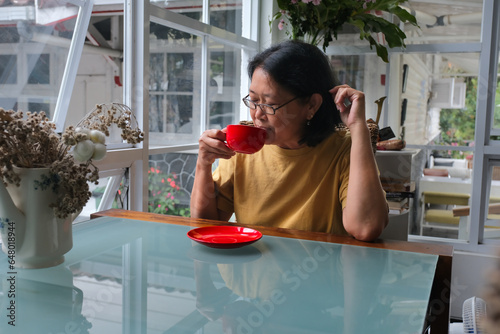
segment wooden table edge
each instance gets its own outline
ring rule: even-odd
[[[436,255],[443,257],[453,257],[453,247],[448,245],[440,245],[427,243],[392,240],[387,240],[378,239],[372,242],[368,242],[360,241],[348,236],[340,236],[327,233],[317,232],[313,232],[298,230],[260,226],[256,225],[245,225],[258,230],[265,235],[285,237],[352,245],[412,252]],[[166,223],[196,227],[231,224],[237,226],[245,226],[241,224],[212,220],[174,216],[143,212],[120,209],[110,209],[91,214],[91,219],[102,217],[111,217],[162,223]]]

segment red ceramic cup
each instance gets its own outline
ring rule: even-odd
[[[227,146],[233,150],[240,153],[252,154],[260,150],[263,146],[265,142],[267,134],[265,130],[261,128],[245,125],[227,125],[226,138]]]

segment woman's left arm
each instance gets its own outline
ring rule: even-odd
[[[343,122],[350,129],[352,144],[350,158],[350,169],[346,205],[343,211],[343,224],[347,232],[357,239],[365,241],[371,241],[379,237],[388,222],[388,209],[384,191],[381,185],[378,171],[371,145],[370,135],[365,118],[365,97],[363,93],[345,85],[334,87],[331,91]],[[349,101],[348,105],[343,101]]]

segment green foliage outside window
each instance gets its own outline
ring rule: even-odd
[[[178,198],[180,188],[178,184],[178,177],[175,173],[169,174],[164,173],[160,170],[152,167],[148,171],[148,178],[149,182],[148,191],[149,194],[148,199],[148,210],[149,212],[180,216],[189,217],[190,215],[190,209],[182,206]]]
[[[466,92],[465,107],[462,109],[442,109],[440,113],[441,145],[460,146],[468,146],[473,143],[475,131],[476,101],[477,83],[477,78],[469,78],[464,79],[466,80]],[[451,151],[451,158],[456,158],[460,159],[464,158],[463,152],[457,151]]]
[[[442,145],[459,146],[472,146],[474,141],[477,101],[477,97],[478,82],[477,78],[469,77],[465,79],[466,85],[466,91],[465,108],[461,109],[442,109],[440,115],[440,124]],[[495,107],[494,116],[495,127],[500,127],[500,107]],[[500,106],[500,79],[497,83],[495,102],[495,106]],[[464,158],[464,152],[456,151],[452,151],[450,157],[459,159]],[[500,138],[491,138],[498,141]]]

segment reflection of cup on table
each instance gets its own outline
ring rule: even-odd
[[[256,127],[247,125],[228,125],[227,127],[226,138],[227,146],[236,152],[250,154],[255,153],[260,150],[263,146],[265,142],[267,134],[265,130],[261,128]]]

